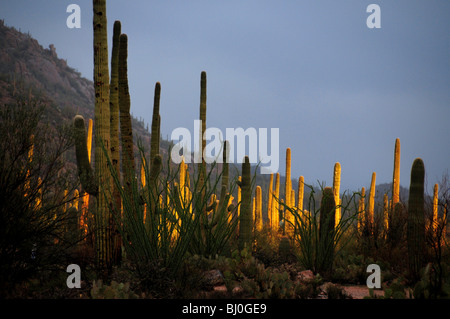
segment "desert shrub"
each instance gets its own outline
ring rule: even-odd
[[[206,256],[214,256],[221,253],[225,250],[237,224],[236,217],[229,222],[229,217],[233,215],[234,211],[229,211],[227,205],[209,205],[210,198],[217,193],[217,186],[220,180],[220,173],[212,177],[213,166],[205,179],[206,183],[201,183],[194,177],[185,187],[192,196],[181,196],[178,176],[179,172],[178,166],[174,168],[169,157],[164,168],[160,155],[150,163],[143,147],[139,142],[139,152],[146,183],[144,187],[136,178],[131,181],[130,191],[126,191],[122,188],[121,183],[108,158],[115,185],[119,190],[123,208],[122,213],[119,207],[114,208],[114,216],[123,240],[123,244],[128,257],[136,264],[138,273],[144,278],[143,282],[153,283],[155,278],[148,275],[150,269],[162,268],[166,274],[163,278],[175,278],[182,267],[183,259],[188,253]],[[205,196],[198,196],[201,192]]]
[[[76,186],[74,172],[66,163],[63,154],[72,146],[71,132],[63,126],[51,126],[43,120],[46,105],[38,100],[18,98],[15,105],[0,105],[0,196],[0,294],[4,295],[17,284],[34,276],[43,270],[58,269],[63,265],[67,266],[70,255],[77,242],[63,235],[77,221],[67,214],[67,208],[73,198],[72,191]]]
[[[331,274],[331,268],[335,258],[336,258],[352,237],[348,234],[354,231],[354,225],[360,212],[350,208],[351,204],[356,205],[356,193],[352,195],[347,204],[340,205],[342,217],[332,231],[323,236],[327,240],[323,240],[320,235],[321,222],[320,221],[320,208],[316,208],[315,192],[312,186],[307,185],[310,189],[310,194],[308,204],[308,208],[300,211],[295,207],[290,207],[281,203],[294,217],[294,222],[286,221],[290,223],[294,229],[293,239],[299,248],[298,259],[304,268],[323,275],[327,275]],[[338,206],[333,204],[334,209]],[[334,216],[332,220],[334,224]]]

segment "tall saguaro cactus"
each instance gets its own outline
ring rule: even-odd
[[[341,170],[341,166],[339,162],[336,162],[334,167],[333,188],[334,195],[335,201],[336,206],[340,205],[340,188]],[[336,207],[336,214],[335,218],[336,228],[339,223],[341,218],[341,211],[340,207]]]
[[[408,206],[407,229],[408,258],[410,271],[413,278],[417,279],[424,260],[425,240],[425,227],[424,204],[424,185],[425,169],[423,161],[421,158],[416,158],[413,163],[411,171],[411,180],[410,184]]]
[[[261,231],[263,227],[262,212],[262,190],[260,186],[257,186],[256,188],[255,199],[255,216],[256,230]]]
[[[95,178],[97,182],[98,188],[96,219],[96,241],[97,263],[100,268],[109,268],[113,262],[113,245],[111,233],[112,216],[110,211],[111,203],[110,193],[112,184],[111,174],[107,165],[107,159],[101,145],[102,143],[106,150],[106,154],[110,157],[110,113],[109,96],[110,92],[109,85],[108,49],[106,4],[106,0],[93,0],[94,56],[94,74],[95,96],[94,129],[96,137],[95,142]]]
[[[108,59],[106,0],[93,0],[93,30],[94,72],[93,72],[95,95],[94,123],[95,139],[95,159],[94,170],[90,167],[84,119],[78,114],[74,119],[74,130],[78,172],[84,190],[90,194],[97,197],[97,207],[94,215],[95,227],[95,244],[97,265],[101,271],[109,269],[116,261],[114,251],[114,223],[111,211],[113,204],[111,196],[112,188],[112,178],[107,162],[107,156],[111,159],[110,102],[110,89]]]
[[[119,97],[120,119],[120,126],[122,143],[123,161],[124,189],[131,194],[131,186],[135,177],[135,169],[134,152],[133,139],[132,126],[130,112],[130,97],[128,83],[127,61],[128,53],[128,38],[126,34],[120,34],[119,59]]]
[[[119,52],[121,28],[121,21],[115,21],[113,31],[113,42],[111,58],[110,98],[110,121],[111,159],[112,165],[116,175],[120,180],[120,175],[121,171],[120,166],[119,127],[119,120],[120,116],[119,105]],[[115,233],[113,237],[114,245],[114,250],[113,248],[114,255],[113,259],[119,261],[121,258],[122,243],[119,232],[118,233],[117,228],[114,224],[114,229]],[[113,190],[112,193],[113,195],[114,209],[118,211],[121,210],[121,202],[120,191],[116,184],[112,183]]]
[[[271,221],[271,226],[274,231],[277,232],[279,231],[279,222],[280,222],[279,218],[280,214],[279,215],[280,199],[280,195],[279,197],[280,191],[280,176],[279,172],[276,173],[275,182],[275,188],[272,197]]]
[[[318,268],[319,272],[324,271],[322,272],[327,273],[331,270],[334,257],[334,253],[335,215],[335,206],[334,193],[332,187],[326,187],[323,191],[320,209],[319,232],[319,253],[320,255]]]
[[[272,214],[273,190],[273,173],[271,173],[270,176],[269,187],[268,192],[267,211],[267,216],[269,220],[269,224],[271,228],[272,226]]]
[[[120,158],[119,125],[119,77],[119,48],[121,29],[121,22],[115,20],[113,32],[113,44],[111,58],[110,106],[110,127],[111,149],[111,159],[113,167],[117,176],[120,176]],[[121,199],[119,191],[117,187],[114,184],[113,195],[115,206],[119,210],[121,206]]]
[[[196,202],[196,213],[201,213],[205,216],[200,219],[201,223],[207,222],[206,221],[206,205],[201,205],[204,203],[206,195],[205,183],[206,175],[206,162],[204,158],[204,151],[206,147],[206,140],[203,138],[205,134],[206,130],[206,117],[207,81],[206,72],[202,70],[201,74],[200,87],[200,112],[201,130],[199,138],[200,152],[201,160],[198,166],[198,179],[196,192],[196,196],[198,196],[198,200]]]
[[[159,110],[160,112],[160,102],[161,86],[159,82],[156,82],[154,92],[154,99],[152,119],[151,130],[151,136],[150,161],[152,161],[156,155],[160,153],[159,149],[160,147],[160,130],[161,120]]]
[[[371,184],[369,192],[369,195],[368,208],[366,212],[366,227],[370,234],[373,232],[374,220],[374,208],[375,198],[376,178],[376,172],[373,172],[372,175]]]
[[[398,201],[399,203],[400,182],[400,140],[397,138],[395,142],[394,159],[394,164],[393,181],[392,202],[392,206],[393,208]]]
[[[365,212],[365,187],[362,187],[361,192],[361,197],[358,204],[358,219],[357,228],[359,233],[361,233],[364,226]]]
[[[291,206],[291,187],[292,189],[291,182],[291,149],[287,147],[286,152],[286,168],[285,191],[285,203],[287,206]],[[285,221],[285,230],[288,236],[292,237],[293,235],[294,228],[293,226],[295,221],[294,220],[294,215],[287,209],[286,208],[284,217]]]
[[[239,218],[239,240],[238,244],[240,249],[244,249],[246,247],[251,250],[252,238],[253,219],[252,212],[252,200],[251,177],[251,169],[248,155],[247,157],[246,155],[242,164],[242,180],[238,184],[241,190],[241,208]]]
[[[433,233],[437,233],[436,232],[438,228],[439,221],[438,220],[438,199],[439,185],[437,184],[435,184],[433,190],[433,207],[432,222],[431,222]]]
[[[298,201],[297,205],[298,213],[303,219],[303,210],[304,192],[304,176],[300,176],[298,180]]]

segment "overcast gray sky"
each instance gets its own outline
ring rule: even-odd
[[[369,187],[372,171],[377,172],[377,183],[391,182],[395,138],[401,138],[401,186],[409,187],[410,169],[415,157],[424,159],[429,190],[450,167],[449,121],[450,117],[450,0],[394,1],[366,0],[229,0],[225,1],[195,0],[150,1],[146,0],[120,1],[108,0],[107,9],[110,42],[114,20],[122,21],[122,32],[127,34],[129,47],[128,73],[133,114],[151,123],[154,84],[159,81],[162,87],[161,103],[162,137],[170,136],[173,129],[183,127],[193,130],[193,121],[199,117],[200,72],[204,70],[208,76],[208,96],[207,125],[224,130],[228,127],[280,128],[280,173],[284,175],[285,148],[291,147],[293,179],[303,174],[306,183],[315,184],[320,180],[331,186],[334,163],[341,162],[341,190],[356,190],[363,186]],[[0,3],[0,16],[6,24],[30,33],[45,47],[54,43],[58,55],[89,79],[93,78],[92,21],[92,0],[41,0],[37,1],[5,0]],[[71,2],[81,6],[81,29],[68,29],[66,8]],[[381,29],[368,29],[366,7],[373,2],[381,7]]]

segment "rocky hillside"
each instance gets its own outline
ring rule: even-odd
[[[82,114],[86,119],[94,117],[94,86],[93,82],[82,77],[79,72],[67,65],[66,60],[58,58],[56,48],[51,44],[48,49],[41,46],[39,42],[28,34],[20,32],[13,27],[6,26],[4,20],[0,20],[0,104],[13,104],[19,95],[30,95],[46,102],[49,120],[59,123],[72,120],[75,114]],[[150,135],[142,120],[133,119],[133,130],[136,136],[140,137],[145,145],[149,145]]]

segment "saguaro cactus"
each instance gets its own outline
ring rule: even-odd
[[[300,216],[303,216],[303,210],[304,192],[304,177],[302,176],[300,176],[298,180],[298,201],[297,206],[298,212]]]
[[[386,235],[388,231],[389,225],[389,199],[387,194],[384,194],[383,201],[383,226],[385,234]]]
[[[111,59],[110,105],[110,122],[111,158],[112,166],[118,178],[120,179],[120,164],[119,131],[119,119],[120,115],[119,104],[119,58],[121,26],[120,21],[115,21],[113,32],[113,43]],[[113,237],[114,245],[113,253],[114,253],[113,259],[118,261],[121,259],[122,243],[120,234],[117,230],[117,228],[114,224],[114,229],[116,232]],[[114,208],[117,212],[121,210],[121,202],[120,191],[116,184],[112,182]]]
[[[200,114],[201,128],[199,146],[200,144],[199,156],[202,158],[198,165],[198,180],[196,186],[196,194],[197,200],[194,201],[196,205],[195,212],[204,215],[200,219],[200,224],[203,225],[207,222],[206,219],[206,205],[203,205],[206,199],[205,178],[206,180],[206,162],[204,158],[204,152],[206,145],[206,140],[203,138],[206,131],[206,115],[207,85],[207,81],[206,72],[202,70],[201,74],[200,85]]]
[[[395,142],[394,159],[394,165],[393,180],[392,201],[392,207],[394,207],[397,202],[399,202],[400,180],[400,140],[397,138]]]
[[[333,188],[334,195],[335,201],[336,206],[340,205],[340,188],[341,170],[341,166],[339,162],[336,162],[334,167]],[[336,207],[336,214],[335,218],[336,228],[339,223],[341,218],[341,211],[340,207]]]
[[[110,195],[112,190],[112,179],[107,163],[107,156],[111,159],[110,128],[110,90],[108,58],[106,4],[106,0],[93,0],[93,29],[94,73],[95,99],[94,122],[96,138],[95,142],[95,171],[90,168],[86,137],[84,118],[78,114],[74,119],[75,143],[79,176],[83,187],[89,194],[97,196],[97,208],[94,216],[95,224],[95,242],[97,266],[102,270],[110,269],[114,261],[113,220],[111,213],[112,199]]]
[[[256,230],[261,231],[263,227],[262,212],[262,190],[260,186],[257,186],[256,188],[255,201],[255,216]]]
[[[152,162],[155,156],[161,152],[159,151],[160,145],[160,126],[161,122],[160,113],[160,102],[161,86],[159,82],[156,82],[154,92],[154,99],[152,119],[151,130],[151,137],[150,158],[150,162]]]
[[[269,224],[271,228],[272,226],[272,211],[273,193],[273,173],[271,173],[270,176],[269,187],[268,191],[267,210],[267,216],[269,220]]]
[[[120,177],[120,158],[119,135],[119,62],[119,48],[121,29],[121,22],[115,20],[113,32],[113,43],[111,59],[111,71],[110,94],[110,128],[111,150],[111,159],[114,170],[118,177]],[[119,189],[113,184],[113,196],[116,209],[120,209],[121,205],[121,199]]]
[[[238,243],[239,249],[243,249],[246,247],[251,250],[252,240],[253,217],[252,214],[252,201],[251,178],[251,169],[248,155],[247,157],[246,155],[242,164],[242,181],[237,183],[241,190],[241,208],[239,218],[239,239]]]
[[[425,238],[425,227],[424,204],[424,185],[425,169],[423,161],[421,158],[416,158],[413,163],[411,171],[411,180],[410,184],[408,206],[407,229],[408,257],[411,276],[416,279],[423,264],[424,260]]]
[[[369,234],[372,234],[374,225],[374,208],[375,198],[376,178],[376,172],[373,172],[372,175],[371,184],[369,194],[368,208],[366,212],[366,227],[368,231]]]
[[[272,204],[271,221],[272,229],[276,232],[280,231],[279,230],[279,221],[280,223],[279,216],[279,211],[280,203],[279,205],[280,197],[279,195],[280,191],[280,175],[277,171],[275,181],[275,188],[274,192],[272,196]]]
[[[128,83],[127,67],[128,45],[128,38],[126,34],[120,34],[119,61],[119,97],[120,119],[120,126],[122,143],[123,161],[124,189],[131,194],[131,186],[135,177],[135,169],[134,152],[132,126],[130,112],[130,99]]]
[[[285,191],[285,202],[287,206],[291,206],[291,188],[292,190],[291,181],[291,149],[287,147],[286,152],[286,168]],[[287,235],[291,237],[292,237],[294,229],[293,225],[294,225],[295,220],[294,219],[294,215],[287,209],[285,209],[285,217],[284,215],[285,223],[285,230]]]
[[[434,185],[433,194],[433,207],[432,222],[431,222],[433,233],[437,233],[436,232],[438,228],[439,221],[438,220],[438,194],[439,188],[438,184],[436,184]]]
[[[361,192],[361,197],[359,201],[358,210],[358,221],[357,228],[359,233],[361,233],[364,225],[365,213],[365,187],[362,187]]]
[[[334,193],[332,187],[326,187],[323,191],[320,209],[319,232],[319,258],[318,271],[327,273],[331,270],[334,257],[334,244],[335,222],[335,206]]]

